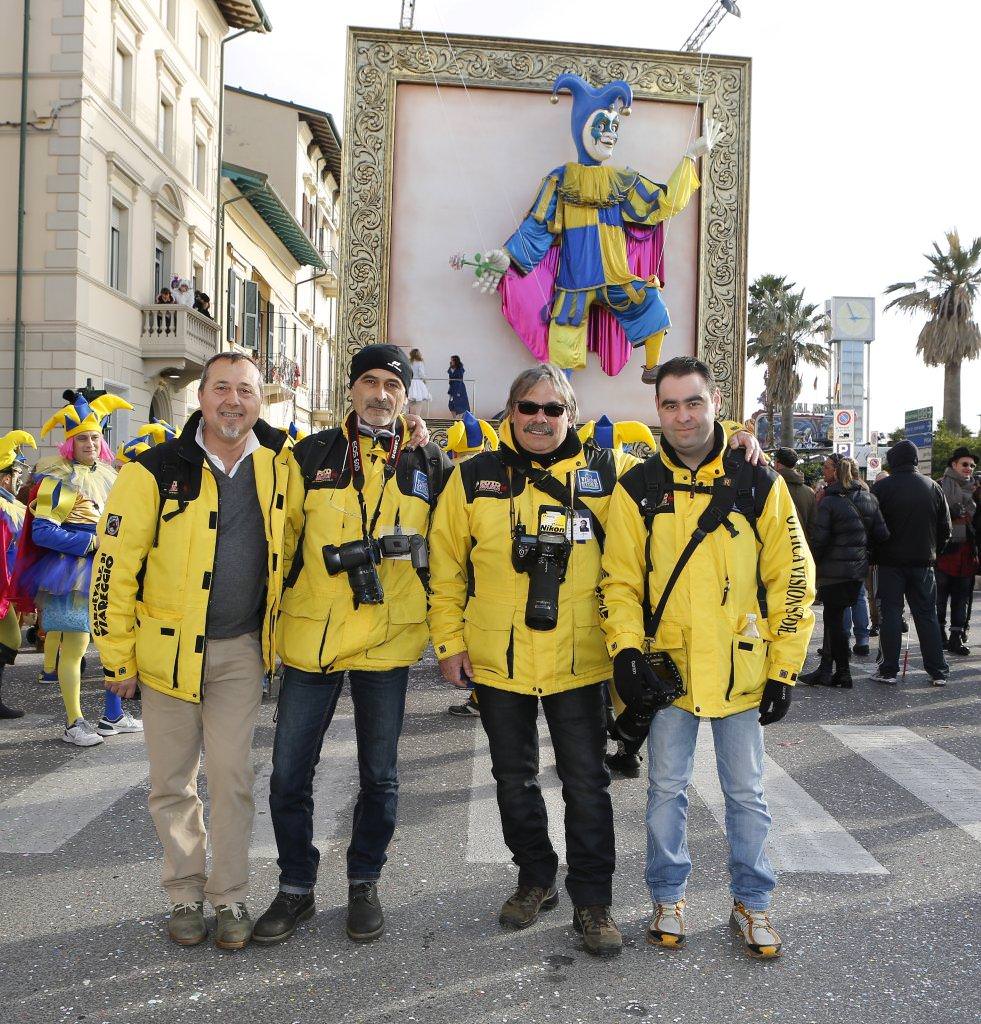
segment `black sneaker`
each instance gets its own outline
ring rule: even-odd
[[[860,644],[856,643],[853,648],[853,652],[856,656],[863,657],[869,656],[870,652],[870,646],[867,644]]]
[[[269,907],[256,922],[253,931],[253,941],[262,944],[273,944],[284,941],[293,935],[299,923],[312,917],[316,912],[314,892],[299,894],[279,891]]]
[[[370,942],[380,938],[384,931],[384,915],[378,898],[376,882],[363,882],[349,886],[348,910],[346,924],[346,931],[349,938],[356,942]]]
[[[479,707],[471,695],[462,705],[454,705],[448,708],[448,714],[455,717],[479,717],[480,713]]]
[[[957,630],[951,630],[949,639],[945,646],[948,652],[954,654],[961,656],[969,656],[971,653],[970,647],[966,644],[966,635],[963,631]]]

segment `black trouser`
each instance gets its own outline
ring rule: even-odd
[[[565,827],[568,868],[566,887],[575,906],[608,905],[612,902],[612,877],[616,865],[612,807],[609,791],[610,776],[605,764],[606,741],[605,706],[602,682],[540,698],[552,740],[565,806]],[[538,698],[477,683],[482,726],[487,734],[504,838],[519,870],[518,885],[549,887],[554,883],[559,861],[549,838],[547,812],[539,784]]]
[[[878,595],[881,603],[880,658],[880,671],[883,675],[895,677],[899,671],[902,606],[905,597],[914,621],[924,666],[931,678],[947,678],[949,667],[944,656],[937,607],[935,575],[932,567],[902,567],[879,565],[878,570]]]
[[[849,662],[849,639],[844,624],[845,611],[855,603],[862,586],[861,580],[821,584],[817,589],[823,603],[823,617],[824,625],[822,666],[833,661],[836,672],[847,673]]]
[[[969,625],[974,583],[974,576],[953,576],[937,568],[935,574],[936,578],[938,619],[942,628],[946,624],[948,599],[950,603],[950,625],[952,631],[960,631],[966,634]]]

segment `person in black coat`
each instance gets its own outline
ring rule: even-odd
[[[873,485],[872,492],[877,498],[890,534],[890,539],[874,551],[874,560],[878,566],[878,593],[881,619],[879,668],[871,678],[880,683],[896,685],[899,670],[902,606],[905,599],[913,616],[924,666],[934,686],[945,686],[949,669],[944,654],[937,609],[934,567],[938,553],[943,551],[951,537],[951,519],[947,501],[939,485],[917,471],[918,451],[913,442],[905,438],[892,447],[887,454],[889,476]]]
[[[823,602],[824,634],[820,666],[799,678],[805,684],[849,688],[853,685],[849,667],[849,644],[844,625],[844,613],[857,599],[869,566],[869,546],[885,543],[890,535],[877,501],[860,478],[856,461],[834,454],[826,460],[824,469],[827,486],[817,509],[809,540],[817,569],[818,595]]]

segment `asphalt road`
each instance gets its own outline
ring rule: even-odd
[[[400,820],[380,889],[388,926],[381,942],[357,947],[344,937],[344,855],[355,788],[350,702],[343,696],[318,778],[318,833],[324,839],[317,915],[286,945],[233,952],[175,946],[166,939],[166,900],[158,885],[158,845],[146,808],[146,769],[141,737],[120,737],[85,751],[59,742],[63,714],[57,688],[37,683],[40,657],[25,652],[4,680],[4,698],[29,712],[20,722],[0,724],[0,1015],[7,1022],[357,1022],[599,1022],[771,1020],[787,1024],[829,1021],[975,1023],[979,1005],[981,802],[981,647],[956,663],[947,689],[929,687],[913,641],[907,678],[895,691],[867,681],[872,659],[855,661],[856,688],[850,692],[799,689],[790,717],[766,730],[767,782],[774,814],[773,857],[782,872],[772,914],[785,939],[786,955],[776,962],[750,960],[728,929],[727,851],[708,749],[700,752],[688,823],[694,870],[688,892],[690,940],[686,950],[671,953],[644,944],[650,906],[644,884],[644,780],[613,781],[618,841],[615,911],[627,944],[619,959],[598,962],[584,953],[572,929],[568,897],[525,933],[501,932],[495,919],[516,880],[501,841],[480,722],[450,718],[445,709],[461,697],[441,685],[431,657],[412,672],[401,758]],[[253,915],[257,917],[276,890],[277,874],[264,794],[274,728],[272,705],[265,704],[255,746],[260,801],[254,843]],[[98,659],[90,652],[82,705],[93,722],[100,712]],[[544,742],[543,775],[550,809],[561,805]]]

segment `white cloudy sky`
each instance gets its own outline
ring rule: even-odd
[[[981,143],[976,101],[981,9],[969,0],[934,0],[929,4],[895,0],[739,0],[743,18],[727,17],[704,49],[753,57],[749,273],[780,272],[805,287],[809,300],[821,303],[833,294],[878,296],[892,282],[920,276],[927,269],[922,254],[951,227],[965,239],[981,235]],[[398,27],[401,0],[263,0],[275,30],[267,37],[246,36],[227,46],[226,82],[331,111],[342,128],[346,25]],[[577,41],[677,50],[710,5],[708,0],[653,0],[601,7],[582,0],[530,3],[526,0],[417,0],[414,27],[424,30]],[[872,346],[871,427],[888,430],[901,423],[904,409],[933,404],[939,417],[942,405],[942,369],[924,367],[914,353],[921,321],[880,311],[877,341]],[[963,373],[962,419],[976,430],[981,422],[981,361],[973,361]],[[753,410],[763,376],[754,368],[748,377],[746,410]],[[816,371],[805,371],[804,400],[821,400],[827,385],[811,390]],[[620,22],[616,11],[631,12]]]

